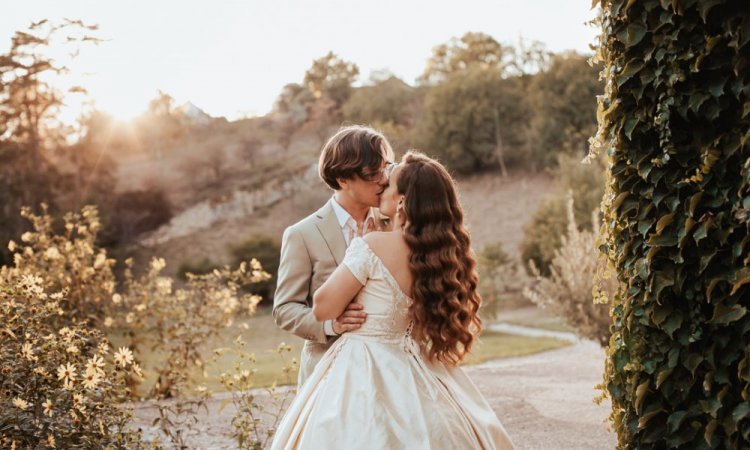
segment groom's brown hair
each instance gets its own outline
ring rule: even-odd
[[[333,190],[341,189],[337,179],[352,179],[355,175],[365,180],[370,180],[376,177],[385,163],[393,160],[394,156],[392,148],[383,134],[369,127],[358,125],[352,125],[340,128],[328,141],[324,146],[321,153],[318,167],[320,178]]]

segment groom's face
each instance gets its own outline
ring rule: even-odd
[[[367,172],[362,177],[355,175],[352,179],[339,181],[342,188],[342,193],[347,196],[360,205],[371,207],[378,207],[380,202],[380,196],[384,189],[386,180],[385,173],[385,162],[383,166],[377,171],[371,173]]]

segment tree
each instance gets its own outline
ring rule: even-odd
[[[750,32],[750,10],[744,0],[667,2],[601,0],[603,10],[599,54],[603,62],[607,88],[599,107],[600,128],[592,144],[594,154],[605,153],[610,158],[602,246],[616,270],[620,288],[612,300],[613,334],[608,347],[604,386],[612,402],[612,421],[621,448],[654,448],[730,449],[750,448],[750,226]]]
[[[98,27],[83,24],[80,20],[66,20],[58,24],[43,20],[31,24],[27,30],[17,31],[11,39],[11,47],[7,53],[0,54],[0,161],[0,224],[0,239],[4,242],[16,237],[26,227],[19,217],[19,212],[22,206],[36,207],[45,202],[52,211],[57,211],[57,196],[71,190],[70,182],[51,159],[54,152],[66,147],[67,130],[59,123],[59,110],[67,96],[53,83],[60,79],[56,77],[70,69],[45,54],[51,46],[68,46],[75,55],[83,43],[99,43],[98,39],[90,34]],[[0,247],[0,263],[9,261],[10,255],[5,247]],[[85,88],[73,87],[68,90],[68,94],[85,93]]]
[[[396,77],[392,76],[369,86],[364,86],[356,89],[349,99],[343,106],[343,115],[345,119],[357,123],[383,124],[388,123],[405,125],[409,123],[410,103],[415,99],[414,89]]]
[[[473,67],[452,74],[441,84],[430,89],[426,96],[424,116],[417,134],[421,147],[438,157],[452,169],[462,173],[470,173],[492,166],[499,166],[505,175],[507,166],[520,162],[524,125],[527,118],[520,81],[516,78],[502,78],[499,70],[492,68]]]
[[[165,150],[172,143],[181,138],[185,132],[179,116],[176,112],[174,98],[159,89],[156,96],[149,103],[147,111],[137,119],[138,128],[147,147],[152,156],[158,159],[162,158]]]
[[[356,64],[344,60],[340,58],[332,52],[330,52],[324,56],[315,60],[305,74],[304,79],[304,85],[312,94],[316,98],[326,97],[332,101],[337,109],[349,98],[352,88],[352,84],[357,78],[359,74],[359,70]]]
[[[453,37],[446,43],[439,45],[434,48],[423,72],[419,79],[419,83],[433,85],[445,81],[451,74],[474,67],[486,69],[496,69],[502,75],[506,75],[509,61],[512,56],[512,50],[503,46],[490,36],[480,32],[468,32],[460,38]]]
[[[598,69],[590,66],[585,56],[572,52],[553,56],[548,70],[534,75],[529,81],[527,100],[532,113],[529,127],[527,143],[527,156],[536,168],[549,167],[555,164],[559,152],[582,158],[586,155],[588,147],[588,138],[596,132],[596,113],[595,98],[603,89],[603,84],[598,79]]]

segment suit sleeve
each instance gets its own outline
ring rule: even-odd
[[[299,230],[292,228],[287,228],[283,235],[277,285],[274,298],[273,315],[277,326],[304,339],[324,343],[328,341],[322,322],[318,322],[312,312],[312,308],[308,303],[313,267],[309,254]]]

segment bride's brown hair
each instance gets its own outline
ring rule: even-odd
[[[482,300],[477,290],[478,278],[475,270],[476,262],[470,246],[470,237],[463,223],[463,214],[452,178],[441,164],[421,153],[410,151],[403,158],[397,181],[397,192],[405,197],[403,211],[405,216],[404,237],[411,251],[410,268],[413,277],[412,294],[413,301],[410,307],[410,314],[414,322],[412,333],[413,338],[427,349],[429,360],[436,359],[448,365],[457,365],[470,350],[481,327],[481,320],[477,314]]]

